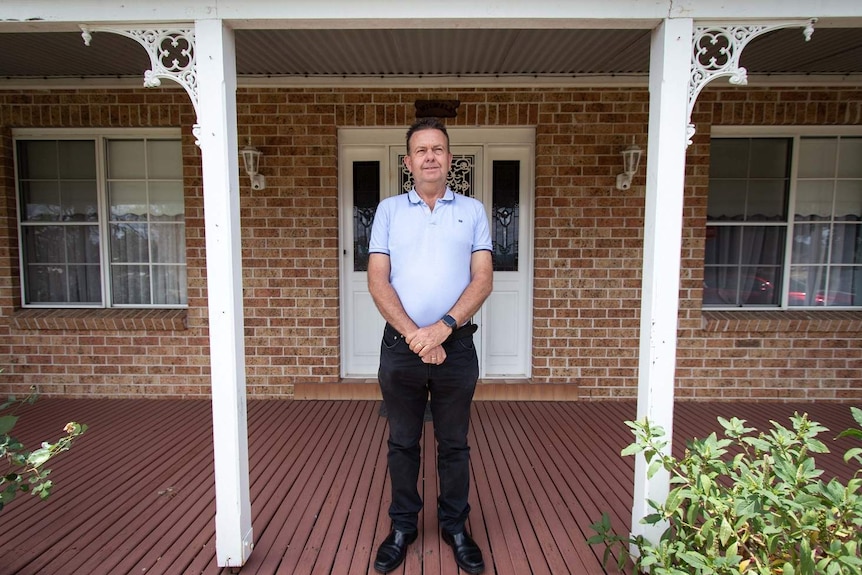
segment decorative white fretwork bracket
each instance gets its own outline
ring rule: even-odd
[[[144,73],[144,87],[160,87],[162,79],[169,79],[177,82],[185,89],[191,100],[198,119],[198,83],[195,53],[195,31],[193,25],[187,24],[165,29],[144,29],[92,28],[86,25],[80,25],[85,46],[89,46],[92,39],[92,32],[109,32],[119,34],[137,41],[147,52],[150,58],[151,68]],[[200,146],[200,123],[194,123],[192,130],[196,145]]]
[[[781,28],[804,27],[803,33],[806,41],[810,40],[814,30],[815,17],[807,20],[745,25],[721,24],[696,25],[693,32],[691,70],[688,89],[687,126],[687,145],[691,145],[693,136],[696,130],[691,118],[694,105],[699,94],[708,83],[719,77],[728,76],[730,84],[747,85],[747,69],[739,65],[741,53],[751,40],[761,35]]]

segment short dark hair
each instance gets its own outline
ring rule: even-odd
[[[433,129],[441,131],[444,135],[446,139],[448,150],[449,144],[449,138],[447,130],[444,123],[436,117],[423,117],[415,121],[408,130],[406,136],[406,144],[408,156],[410,152],[410,140],[413,134],[422,130]]]

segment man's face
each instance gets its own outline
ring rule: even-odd
[[[405,165],[411,173],[417,186],[434,183],[444,185],[451,165],[452,156],[449,151],[446,137],[441,131],[434,129],[426,129],[415,132],[411,137],[409,144],[409,153],[404,159]]]

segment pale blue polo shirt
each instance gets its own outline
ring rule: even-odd
[[[433,213],[413,188],[409,193],[387,198],[380,202],[375,213],[369,245],[369,252],[387,254],[390,258],[390,282],[400,299],[405,311],[418,327],[425,327],[438,321],[447,314],[471,281],[470,265],[472,253],[481,250],[493,250],[487,217],[482,202],[453,192],[447,187],[444,196],[436,202]]]

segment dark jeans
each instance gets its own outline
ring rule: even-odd
[[[440,365],[427,365],[410,350],[404,339],[387,324],[384,334],[378,377],[389,422],[388,461],[392,492],[392,500],[389,511],[394,529],[410,532],[417,530],[418,514],[423,505],[417,486],[420,463],[420,442],[423,430],[425,407],[430,392],[430,404],[437,447],[437,461],[439,481],[438,520],[441,528],[454,533],[461,531],[469,514],[469,447],[467,441],[471,403],[479,373],[477,356],[472,337],[444,343],[447,359]]]

